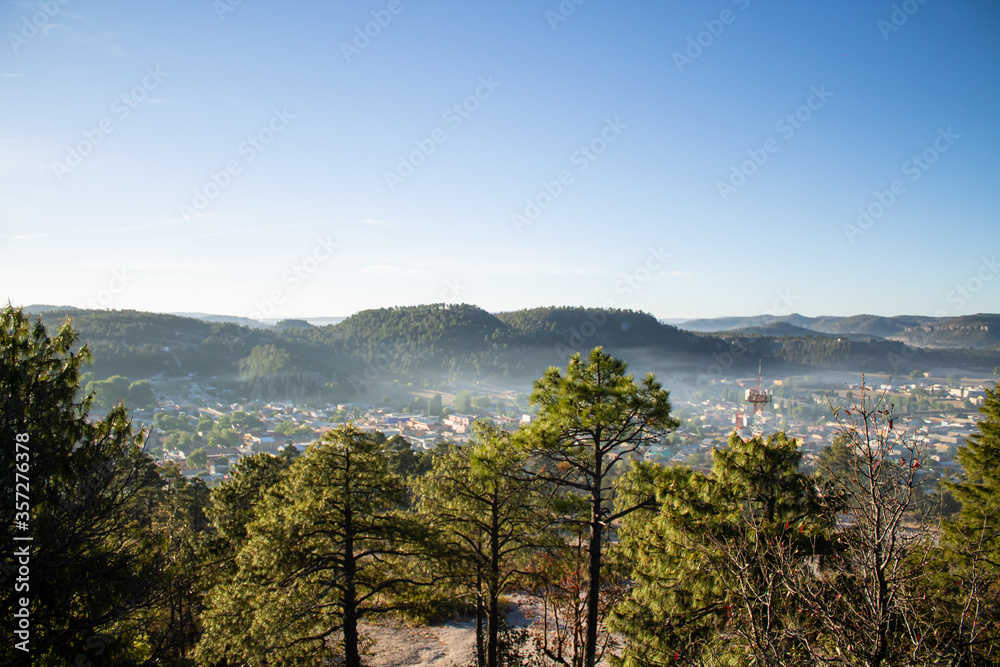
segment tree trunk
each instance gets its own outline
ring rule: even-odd
[[[357,628],[358,616],[355,585],[356,565],[353,549],[353,516],[351,506],[351,488],[348,480],[345,490],[344,529],[345,541],[344,550],[345,580],[343,606],[343,623],[345,658],[345,667],[361,667],[361,662],[358,645],[358,632]],[[348,452],[346,478],[350,480],[350,456]]]
[[[594,667],[597,660],[597,648],[599,613],[601,566],[601,554],[603,526],[602,521],[602,461],[598,456],[595,465],[594,486],[591,499],[592,509],[590,538],[588,547],[589,555],[589,565],[585,648],[585,667]]]
[[[485,667],[486,664],[485,660],[484,613],[482,577],[481,565],[477,564],[476,619],[476,647],[477,665],[480,667]]]
[[[349,579],[345,587],[344,614],[343,622],[345,655],[345,667],[361,667],[361,662],[358,645],[357,612],[356,605],[354,601],[354,589],[353,580]]]
[[[488,620],[487,667],[497,667],[498,653],[499,624],[498,597],[495,593],[490,593]]]
[[[498,607],[500,568],[498,515],[499,511],[499,499],[495,492],[492,499],[492,517],[490,541],[490,565],[488,585],[489,602],[488,623],[487,667],[497,667],[497,657],[499,625],[499,611]]]

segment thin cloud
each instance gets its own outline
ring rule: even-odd
[[[138,271],[199,271],[205,269],[205,263],[200,261],[170,261],[132,262],[125,266],[119,261],[115,261],[100,259],[90,259],[75,263],[73,267],[84,270],[95,270],[110,271],[121,270],[125,272]],[[212,269],[236,269],[248,267],[248,263],[244,261],[232,260],[219,260],[212,263]]]
[[[41,31],[43,35],[47,35],[52,29],[59,28],[71,28],[71,26],[64,24],[50,23],[42,26]]]
[[[360,224],[368,225],[372,226],[388,228],[393,228],[394,226],[391,222],[384,220],[366,217],[354,221]]]
[[[56,234],[52,232],[47,233],[25,234],[24,235],[8,236],[0,234],[0,239],[7,241],[19,241],[56,236]]]
[[[139,231],[183,223],[186,223],[235,214],[240,211],[219,211],[215,212],[198,213],[187,217],[179,216],[149,223],[123,227],[107,228],[99,230],[106,233],[113,233]]]
[[[52,70],[52,74],[59,74],[82,75],[90,74],[91,70],[84,69],[80,68],[66,67],[57,67]]]
[[[122,48],[115,44],[108,44],[107,49],[112,55],[120,59],[133,63],[142,64],[142,62],[129,54]]]
[[[401,267],[394,265],[369,265],[361,268],[360,272],[364,274],[377,275],[386,275],[401,272]]]
[[[77,27],[74,34],[69,37],[70,41],[77,43],[91,43],[108,42],[110,47],[114,47],[110,42],[126,36],[124,33],[118,32],[88,33]]]
[[[546,270],[542,273],[546,275],[586,275],[606,273],[605,271],[584,267],[568,267],[566,268],[555,268]]]
[[[313,222],[285,223],[276,225],[272,225],[270,229],[281,230],[285,230],[293,228],[301,228],[323,226],[332,226],[336,223],[321,221],[315,221]]]

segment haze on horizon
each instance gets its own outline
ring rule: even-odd
[[[220,0],[136,3],[0,2],[0,195],[0,280],[11,303],[208,313],[264,319],[345,316],[366,308],[446,302],[475,304],[491,312],[550,305],[631,308],[669,320],[747,315],[960,315],[1000,311],[999,225],[1000,5],[989,1],[808,3],[745,0],[675,3],[557,0],[505,3],[379,1],[254,3]]]

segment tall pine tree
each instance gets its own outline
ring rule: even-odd
[[[670,414],[669,392],[650,373],[641,381],[626,373],[627,365],[596,346],[585,361],[579,354],[572,355],[564,373],[552,367],[534,385],[531,402],[539,407],[539,418],[529,426],[524,435],[528,446],[539,455],[545,467],[540,475],[570,492],[581,495],[589,506],[589,517],[585,519],[588,555],[584,655],[580,667],[594,667],[598,659],[598,639],[601,623],[601,588],[603,555],[611,524],[640,507],[644,500],[625,506],[614,507],[616,487],[613,474],[621,463],[642,452],[645,446],[661,440],[679,424]]]
[[[468,446],[453,449],[435,458],[432,471],[417,480],[418,512],[427,525],[437,530],[445,546],[443,560],[450,562],[454,577],[476,598],[478,659],[480,664],[492,667],[498,666],[499,632],[504,623],[499,605],[500,597],[523,564],[530,549],[543,541],[545,527],[550,523],[538,482],[527,473],[525,454],[511,443],[508,435],[495,426],[477,422],[474,426],[474,442]]]
[[[293,662],[314,664],[324,659],[342,659],[347,667],[361,666],[358,623],[362,616],[392,609],[391,595],[410,582],[400,559],[410,551],[407,545],[419,528],[399,511],[405,499],[402,480],[388,471],[381,444],[375,437],[348,426],[329,432],[293,463],[277,484],[268,489],[257,507],[247,541],[237,556],[237,571],[232,580],[215,587],[209,595],[209,608],[204,616],[206,629],[196,655],[199,661]]]
[[[955,643],[969,664],[995,664],[1000,657],[1000,387],[987,390],[977,430],[958,451],[957,456],[962,472],[957,481],[944,484],[962,505],[960,511],[949,521],[945,522],[943,541],[946,576],[942,583],[939,601],[951,603]]]
[[[0,469],[7,481],[0,488],[3,506],[15,510],[14,522],[0,524],[0,542],[18,547],[4,554],[2,581],[5,618],[13,619],[15,603],[27,598],[30,611],[30,655],[39,664],[64,664],[93,659],[139,663],[148,657],[147,630],[141,619],[153,604],[161,586],[164,562],[157,550],[157,540],[147,529],[161,481],[152,460],[142,450],[145,434],[133,428],[124,405],[114,406],[103,420],[89,417],[90,397],[79,398],[82,367],[92,359],[68,321],[51,337],[39,320],[33,323],[18,309],[7,307],[0,312]],[[27,654],[17,651],[10,635],[0,651],[3,663],[12,665]],[[27,563],[9,561],[10,554],[28,550]],[[21,564],[31,573],[27,580],[14,583]],[[31,540],[13,541],[14,536]]]
[[[626,639],[624,664],[631,667],[671,664],[746,664],[769,665],[810,664],[804,644],[816,633],[800,617],[796,601],[788,597],[786,584],[816,551],[816,540],[825,527],[817,521],[815,500],[809,480],[797,470],[800,456],[795,442],[780,433],[765,440],[759,437],[745,442],[734,432],[726,448],[713,451],[713,469],[706,475],[685,467],[665,468],[639,463],[626,475],[624,501],[629,504],[654,493],[659,507],[655,510],[642,510],[625,518],[621,533],[623,557],[633,564],[632,578],[636,586],[612,614],[611,627]]]

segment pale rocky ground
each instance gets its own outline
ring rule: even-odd
[[[432,626],[411,626],[395,622],[384,622],[377,624],[361,624],[360,629],[364,636],[372,641],[367,650],[366,663],[372,667],[466,667],[474,664],[475,636],[475,620],[462,621],[454,621]],[[508,616],[508,623],[514,626],[527,626],[528,621],[515,601]]]
[[[367,663],[373,667],[401,667],[405,666],[436,667],[465,667],[473,662],[475,639],[475,621],[463,622],[450,622],[442,625],[409,627],[399,624],[364,625],[361,630],[373,643],[367,652]]]

